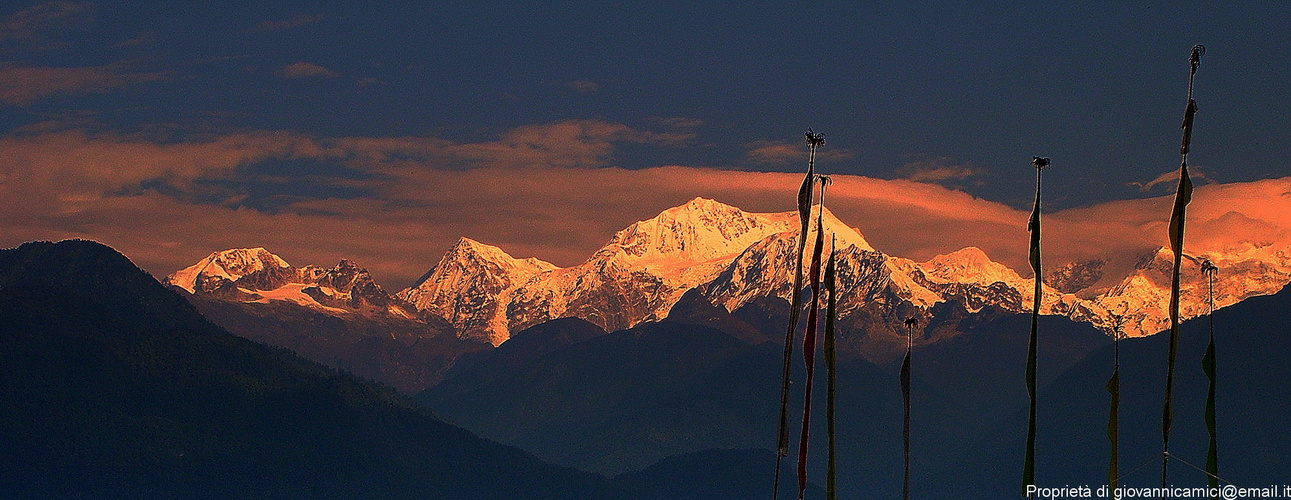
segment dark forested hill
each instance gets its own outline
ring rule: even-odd
[[[0,498],[613,498],[604,478],[547,464],[515,448],[492,443],[440,421],[394,391],[228,333],[205,320],[192,306],[106,246],[86,241],[32,243],[0,252]]]
[[[1291,473],[1291,361],[1291,288],[1274,295],[1251,298],[1216,312],[1218,461],[1220,477],[1239,486],[1265,486],[1279,483]],[[1107,481],[1111,446],[1106,435],[1110,398],[1105,386],[1113,370],[1113,345],[1104,345],[1065,371],[1040,392],[1036,479],[1042,486],[1087,484],[1096,489]],[[1167,366],[1168,332],[1149,337],[1126,339],[1120,345],[1121,399],[1119,417],[1121,484],[1141,487],[1161,486],[1163,396]],[[1181,324],[1174,391],[1174,418],[1168,481],[1176,486],[1205,487],[1208,476],[1188,464],[1205,467],[1208,437],[1203,418],[1208,382],[1200,364],[1208,339],[1208,318],[1202,317]],[[935,474],[949,483],[929,492],[943,498],[982,498],[1020,488],[1021,457],[1026,419],[1025,409],[1017,409],[985,438],[972,444],[976,459],[935,469]]]
[[[729,449],[771,449],[775,442],[783,348],[776,342],[763,342],[746,326],[754,323],[711,309],[702,316],[690,314],[679,320],[723,327],[740,326],[739,334],[673,319],[598,336],[524,355],[479,359],[471,369],[450,373],[442,384],[419,395],[419,399],[455,423],[497,441],[517,445],[551,462],[626,478],[649,477],[704,456],[708,460],[728,459],[748,464],[746,481],[769,489],[775,458],[769,452],[760,467],[755,454],[733,455]],[[936,472],[980,459],[977,442],[995,436],[1002,423],[1027,404],[1023,375],[1030,317],[989,308],[971,315],[952,303],[944,316],[958,319],[927,326],[929,336],[937,329],[953,329],[955,333],[917,350],[913,360],[914,485],[918,491],[942,491]],[[901,393],[895,366],[873,364],[857,357],[839,362],[838,391],[839,482],[842,496],[879,497],[901,494]],[[1043,317],[1042,384],[1048,384],[1093,351],[1111,342],[1094,328],[1060,317]],[[809,479],[823,482],[826,448],[823,356],[818,358]],[[795,351],[795,377],[791,397],[793,440],[796,449],[804,375],[800,348]],[[545,335],[580,324],[573,321],[544,323]],[[992,467],[1010,471],[1017,467],[1011,455],[997,458]],[[725,454],[693,455],[709,450],[727,450]],[[659,461],[647,471],[627,473]],[[517,343],[511,350],[524,350],[526,344]]]

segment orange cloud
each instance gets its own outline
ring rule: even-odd
[[[948,181],[956,181],[979,175],[984,172],[980,169],[974,167],[970,164],[961,165],[949,164],[950,159],[946,157],[938,157],[933,159],[909,163],[897,170],[897,174],[906,179],[917,182],[944,183]]]
[[[131,71],[127,63],[114,63],[101,66],[87,67],[41,67],[19,66],[12,63],[0,63],[0,102],[10,105],[26,106],[40,99],[56,95],[68,95],[88,93],[104,93],[146,82],[167,79],[166,74],[158,72],[139,72]]]
[[[337,72],[316,64],[307,62],[297,62],[283,67],[276,72],[278,76],[289,79],[296,79],[318,77],[332,78],[340,76]]]
[[[1172,169],[1145,183],[1141,182],[1133,182],[1126,184],[1130,186],[1137,186],[1141,192],[1148,192],[1158,185],[1173,186],[1177,185],[1179,178],[1179,169]],[[1195,184],[1204,181],[1214,182],[1209,180],[1202,168],[1194,166],[1189,166],[1190,178]]]
[[[26,41],[37,37],[41,32],[50,31],[83,18],[93,8],[93,4],[60,0],[36,5],[20,11],[4,18],[0,23],[0,41],[14,40],[21,41]]]
[[[804,163],[806,156],[806,146],[802,144],[795,144],[773,141],[760,141],[747,145],[750,149],[746,152],[745,159],[749,162],[766,165],[780,165]],[[849,150],[821,148],[816,153],[817,161],[824,161],[849,158],[853,156]]]
[[[181,185],[203,176],[219,176],[245,165],[271,158],[320,157],[324,150],[310,139],[287,133],[252,133],[223,135],[206,141],[164,144],[115,134],[92,134],[79,130],[64,130],[37,134],[0,138],[0,150],[6,152],[0,194],[11,200],[23,200],[10,209],[17,211],[40,210],[61,213],[73,213],[112,195],[112,193],[150,179],[167,178]]]
[[[283,132],[228,134],[196,142],[161,144],[130,136],[61,131],[0,138],[9,160],[0,167],[0,247],[35,239],[92,238],[114,245],[159,277],[191,264],[212,251],[231,247],[264,246],[299,264],[328,264],[342,257],[353,258],[374,272],[384,287],[401,288],[431,267],[458,237],[465,236],[501,247],[519,258],[534,256],[566,266],[583,261],[625,226],[701,195],[757,212],[791,211],[801,174],[752,172],[672,166],[632,170],[606,166],[617,140],[650,140],[649,135],[621,125],[602,122],[565,122],[514,129],[493,142],[461,143],[425,137],[316,139]],[[858,228],[875,247],[889,254],[921,260],[973,245],[1025,275],[1027,252],[1026,212],[934,184],[834,174],[829,206],[841,219]],[[212,204],[191,203],[150,190],[122,190],[150,178],[189,179],[235,175],[239,169],[272,158],[308,158],[369,172],[372,178],[337,181],[362,184],[370,195],[357,198],[302,198],[275,214]],[[1101,259],[1126,260],[1164,244],[1171,198],[1163,197],[1112,202],[1045,215],[1045,257],[1050,268],[1075,260]],[[1245,240],[1258,245],[1270,237],[1284,241],[1291,224],[1291,178],[1198,187],[1190,214],[1187,251],[1195,253]]]
[[[611,162],[616,142],[645,143],[668,146],[682,143],[692,138],[693,134],[641,131],[619,124],[596,120],[568,120],[549,124],[524,126],[508,131],[495,141],[459,144],[435,138],[420,137],[376,138],[357,137],[333,139],[326,142],[358,159],[382,163],[379,169],[397,168],[401,165],[412,164],[413,168],[425,168],[427,163],[442,169],[500,168],[507,169],[553,167],[574,168],[604,167]]]

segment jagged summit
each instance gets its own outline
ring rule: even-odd
[[[970,282],[983,283],[1008,282],[1022,280],[1017,272],[1002,264],[991,260],[987,254],[979,248],[970,246],[948,254],[940,255],[934,257],[920,266],[925,272],[927,277],[934,280],[949,283],[966,283]]]
[[[857,228],[850,226],[834,215],[830,208],[824,207],[822,222],[826,232],[826,241],[830,241],[831,235],[837,239],[834,243],[840,251],[854,246],[856,251],[877,251],[860,232]],[[813,205],[811,212],[812,221],[809,227],[808,237],[813,239],[816,229],[815,220],[820,209],[820,205]],[[796,221],[796,212],[792,214]],[[797,232],[797,226],[793,231]]]
[[[164,282],[184,289],[192,293],[220,299],[241,302],[287,302],[335,314],[394,315],[405,318],[412,316],[413,308],[398,303],[376,283],[368,271],[351,259],[342,258],[336,266],[329,268],[313,266],[295,267],[262,247],[223,250],[214,253],[194,265],[176,272],[166,278]]]
[[[458,241],[446,254],[445,258],[453,257],[458,259],[465,258],[475,258],[502,264],[514,265],[518,268],[539,272],[558,268],[554,264],[532,257],[520,259],[513,257],[499,247],[487,244],[462,236]]]
[[[663,319],[688,290],[711,283],[720,276],[743,254],[770,241],[796,241],[799,222],[797,212],[751,213],[710,199],[696,198],[683,205],[665,210],[656,217],[634,223],[619,232],[587,261],[577,266],[537,274],[515,289],[507,306],[507,329],[512,332],[552,319],[572,316],[586,319],[610,331],[632,327],[638,323]],[[823,222],[828,231],[837,236],[839,248],[851,248],[857,251],[873,251],[868,241],[825,209]],[[774,273],[787,274],[792,267],[777,264]],[[498,338],[510,334],[497,331]]]
[[[1227,307],[1252,296],[1276,294],[1291,281],[1291,253],[1286,245],[1243,245],[1239,243],[1231,248],[1194,255],[1185,252],[1182,260],[1180,302],[1180,317],[1186,319],[1202,316],[1208,312],[1209,284],[1201,269],[1202,259],[1209,259],[1219,268],[1215,285],[1215,304],[1217,308]],[[1122,322],[1122,331],[1129,336],[1150,335],[1170,327],[1168,304],[1174,254],[1169,247],[1160,247],[1142,256],[1129,274],[1109,289],[1089,300],[1087,313],[1068,315],[1094,324],[1107,331],[1114,331],[1117,320]]]
[[[459,337],[501,344],[514,332],[557,318],[580,317],[610,332],[665,318],[686,292],[698,288],[706,300],[731,312],[766,297],[791,298],[799,225],[797,212],[752,213],[712,199],[696,198],[617,231],[608,243],[579,265],[563,268],[536,258],[517,259],[498,247],[462,236],[415,285],[399,292],[390,304],[406,304],[411,314],[437,316],[449,322]],[[838,260],[841,314],[860,317],[848,324],[857,331],[887,328],[916,311],[945,310],[940,304],[959,303],[970,314],[988,306],[1011,312],[1029,312],[1035,281],[992,259],[978,247],[968,247],[921,262],[884,254],[826,208],[822,215],[826,241],[833,243]],[[1134,336],[1156,334],[1167,317],[1161,298],[1168,288],[1168,249],[1156,249],[1134,266],[1093,261],[1054,266],[1046,278],[1041,313],[1063,315],[1110,330],[1119,318],[1127,318],[1125,333]],[[362,281],[353,279],[355,263],[344,259],[336,269],[294,268],[261,248],[221,251],[171,276],[170,282],[190,290],[225,293],[230,301],[289,300],[348,310],[358,295],[377,297],[384,295],[365,273]],[[1291,281],[1291,250],[1286,245],[1243,241],[1233,247],[1203,254],[1222,268],[1215,301],[1221,308],[1253,295],[1274,293]],[[1184,317],[1204,314],[1204,280],[1190,267],[1184,279]],[[816,205],[806,239],[815,241],[815,218],[822,208]],[[283,288],[289,282],[300,289]]]
[[[410,303],[419,311],[429,311],[449,321],[458,330],[458,336],[493,342],[498,345],[509,336],[510,329],[507,325],[506,306],[511,291],[535,275],[557,269],[556,265],[534,258],[516,259],[498,247],[463,237],[447,251],[437,264],[412,286],[398,293],[396,297]],[[499,336],[499,332],[506,332],[505,336]]]
[[[654,218],[637,222],[616,233],[602,251],[622,250],[628,262],[643,264],[662,261],[692,264],[720,258],[732,258],[753,244],[769,236],[784,233],[795,233],[800,229],[796,211],[775,213],[749,213],[733,206],[712,200],[698,197],[683,205],[667,209]],[[866,250],[874,250],[857,230],[846,225],[826,207],[823,222],[830,232],[837,233],[842,243]],[[813,222],[820,206],[812,206]],[[814,234],[814,221],[810,230]]]
[[[192,293],[201,290],[209,291],[219,287],[228,282],[236,281],[244,276],[269,268],[287,268],[291,266],[283,259],[261,247],[240,248],[214,252],[194,265],[176,272],[166,278],[167,283],[180,287]]]
[[[737,253],[766,234],[790,230],[789,220],[776,214],[750,214],[732,206],[704,198],[695,198],[686,204],[668,209],[653,218],[634,223],[615,234],[606,247],[621,249],[630,261],[645,262],[665,259],[692,262],[700,262]]]
[[[463,236],[444,254],[440,261],[410,287],[397,294],[415,304],[420,303],[429,304],[428,298],[472,284],[472,280],[485,275],[505,275],[516,278],[529,276],[558,268],[558,266],[536,258],[517,259],[498,247],[486,244]]]

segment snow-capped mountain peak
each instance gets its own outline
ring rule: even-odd
[[[1235,304],[1251,296],[1277,293],[1291,281],[1291,254],[1286,246],[1237,245],[1231,248],[1194,255],[1184,254],[1181,267],[1180,314],[1183,320],[1202,316],[1208,312],[1209,296],[1209,280],[1201,270],[1202,259],[1208,259],[1218,267],[1218,274],[1214,282],[1215,306],[1219,308]],[[1083,310],[1062,313],[1077,319],[1089,322],[1109,332],[1119,328],[1122,334],[1129,336],[1151,335],[1169,327],[1169,301],[1174,253],[1168,247],[1160,247],[1144,256],[1129,275],[1107,291],[1083,303]]]
[[[394,299],[377,285],[366,269],[349,259],[342,259],[336,266],[329,268],[313,266],[295,267],[263,248],[248,248],[216,252],[194,265],[176,272],[165,279],[166,283],[183,288],[191,293],[224,300],[249,303],[287,302],[336,315],[356,313],[369,316],[393,315],[407,319],[414,314],[413,308]]]
[[[1019,274],[1005,265],[993,261],[979,248],[970,246],[947,254],[936,256],[919,266],[930,280],[946,283],[981,283],[988,284],[998,282],[1009,282],[1021,280]]]
[[[799,222],[796,212],[769,213],[750,213],[729,205],[703,198],[696,198],[683,205],[665,210],[656,217],[635,223],[615,234],[607,248],[616,247],[622,249],[630,262],[641,263],[664,260],[692,263],[732,257],[768,235],[799,230]],[[844,240],[865,250],[874,250],[856,230],[848,227],[825,208],[824,223],[834,231],[845,230]],[[818,204],[812,208],[813,216],[820,209]]]
[[[166,278],[167,283],[180,287],[192,293],[199,290],[208,291],[219,287],[228,282],[236,281],[242,277],[269,268],[289,268],[290,266],[286,261],[261,247],[232,249],[215,252],[192,266],[175,272]]]
[[[536,258],[516,259],[499,247],[461,237],[417,283],[391,299],[353,261],[343,260],[335,268],[295,268],[261,248],[220,251],[170,276],[167,281],[191,291],[243,302],[286,300],[343,314],[407,308],[405,318],[424,314],[448,320],[460,337],[502,344],[511,333],[553,319],[577,316],[610,331],[667,318],[682,296],[694,288],[711,304],[732,312],[767,297],[791,298],[798,240],[816,241],[816,216],[822,218],[827,248],[832,244],[837,259],[840,321],[856,331],[866,331],[865,342],[903,346],[899,324],[911,314],[928,314],[959,303],[967,314],[991,307],[1016,313],[1030,312],[1035,281],[992,259],[979,248],[968,247],[921,262],[884,254],[827,209],[813,206],[808,234],[800,236],[797,212],[751,213],[710,199],[696,198],[622,229],[584,263],[564,269]],[[1159,247],[1135,264],[1094,260],[1053,266],[1042,287],[1042,314],[1056,314],[1091,323],[1110,332],[1119,323],[1125,335],[1150,335],[1164,328],[1172,254]],[[1291,281],[1291,244],[1248,238],[1219,247],[1206,247],[1184,260],[1182,316],[1191,318],[1205,313],[1207,282],[1199,272],[1200,258],[1208,258],[1221,269],[1215,287],[1217,307],[1229,305],[1252,295],[1274,293]]]
[[[629,262],[645,262],[665,260],[692,262],[700,262],[737,253],[769,232],[781,232],[791,228],[784,217],[775,217],[770,214],[750,214],[732,206],[702,198],[695,198],[686,204],[665,210],[656,217],[634,223],[614,235],[607,247],[621,249]]]
[[[792,221],[791,229],[766,236],[748,247],[730,261],[720,274],[706,284],[709,301],[732,312],[758,297],[777,296],[787,299],[792,296],[793,275],[800,228],[796,211],[770,215],[783,217]],[[848,262],[841,267],[868,275],[877,270],[876,264],[887,257],[874,249],[857,230],[846,225],[826,208],[821,219],[824,230],[825,257],[832,244],[839,259]],[[808,243],[803,252],[803,271],[806,272],[816,237],[816,222],[820,206],[812,206],[811,221],[806,238]]]
[[[505,269],[514,269],[521,273],[531,274],[558,268],[553,264],[533,257],[522,259],[515,258],[497,246],[489,245],[463,236],[445,255],[440,264],[453,261],[462,262],[490,263]]]
[[[832,211],[825,207],[821,221],[826,230],[827,241],[832,237],[833,244],[841,251],[854,246],[856,251],[864,251],[871,252],[876,251],[857,229],[848,225],[834,215]],[[817,212],[821,209],[820,205],[814,205],[811,212],[812,221],[809,228],[808,238],[813,238],[815,233]]]
[[[460,336],[500,342],[510,335],[506,323],[506,305],[514,289],[536,275],[558,269],[556,265],[534,258],[516,259],[498,247],[462,237],[447,252],[436,265],[412,286],[398,293],[396,297],[411,303],[419,310],[432,312],[448,320],[457,330]],[[498,341],[497,330],[508,333]]]

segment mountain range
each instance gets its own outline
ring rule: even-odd
[[[604,478],[546,464],[517,449],[490,442],[437,419],[419,405],[389,389],[223,331],[116,251],[94,242],[68,240],[60,243],[30,243],[0,252],[0,452],[0,498],[602,498],[616,494]]]
[[[228,302],[299,305],[334,317],[416,322],[441,334],[449,330],[459,339],[500,345],[517,332],[552,319],[575,316],[610,332],[664,319],[689,290],[696,290],[708,303],[731,313],[762,298],[791,296],[798,221],[796,213],[750,213],[713,200],[698,198],[617,232],[608,243],[580,265],[563,268],[535,258],[516,259],[499,248],[463,237],[411,287],[389,295],[358,265],[346,260],[331,269],[309,266],[296,268],[262,248],[222,250],[166,278],[166,282],[197,295]],[[823,224],[839,264],[841,353],[880,362],[893,360],[904,346],[903,319],[913,316],[927,323],[938,303],[959,302],[971,313],[989,305],[1011,312],[1029,312],[1033,281],[971,246],[921,263],[875,250],[858,230],[824,211]],[[1134,258],[1131,266],[1098,261],[1064,263],[1046,275],[1042,314],[1060,315],[1091,324],[1109,334],[1132,337],[1154,334],[1168,327],[1167,301],[1172,253],[1164,247]],[[1221,269],[1215,282],[1215,307],[1223,308],[1252,296],[1275,293],[1291,281],[1291,252],[1285,244],[1247,242],[1219,251],[1184,256],[1182,315],[1185,319],[1205,314],[1208,288],[1199,266],[1205,258]],[[936,342],[939,337],[917,338],[916,343]],[[814,225],[807,237],[814,241]]]
[[[771,448],[775,442],[781,350],[774,342],[757,343],[703,324],[754,325],[715,308],[696,315],[679,315],[606,334],[590,323],[572,318],[549,322],[518,333],[512,341],[474,355],[417,398],[437,413],[485,437],[520,447],[554,463],[619,477],[652,462],[718,449]],[[912,449],[914,495],[929,498],[1002,498],[1018,494],[1029,402],[1023,380],[1030,315],[987,306],[971,314],[959,304],[940,304],[934,315],[959,318],[919,329],[947,331],[943,340],[915,348],[912,371]],[[1122,485],[1160,486],[1161,424],[1167,336],[1159,335],[1113,340],[1089,324],[1050,314],[1040,320],[1037,479],[1042,485],[1099,485],[1106,481],[1109,452],[1106,430],[1110,397],[1105,387],[1118,349],[1121,369],[1120,446]],[[1239,485],[1263,485],[1291,473],[1286,388],[1291,382],[1291,370],[1285,361],[1291,289],[1271,296],[1256,297],[1217,312],[1220,476]],[[880,498],[900,495],[902,471],[902,401],[896,366],[856,358],[840,361],[837,372],[839,485],[843,498]],[[1202,418],[1207,385],[1200,361],[1208,336],[1205,318],[1182,324],[1175,393],[1171,481],[1180,486],[1204,486],[1206,475],[1181,463],[1204,464],[1207,437]],[[825,415],[814,412],[810,442],[809,479],[820,480],[825,469]],[[804,365],[795,357],[791,415],[801,409]],[[769,477],[775,462],[769,457],[744,469],[752,481]],[[824,408],[824,390],[816,390],[814,406]],[[684,301],[673,311],[697,312]],[[801,422],[790,416],[795,439]]]
[[[176,272],[164,281],[174,290],[184,294],[203,315],[237,335],[292,350],[313,360],[382,382],[412,395],[439,382],[459,355],[491,347],[488,343],[458,337],[452,325],[433,314],[419,312],[411,305],[385,292],[365,269],[346,259],[329,268],[312,266],[296,267],[260,247],[216,252],[191,267]]]
[[[676,457],[614,479],[546,463],[521,450],[484,439],[443,421],[419,404],[392,389],[304,359],[288,351],[235,336],[207,320],[173,287],[168,289],[116,251],[96,242],[70,240],[57,243],[36,242],[0,251],[0,473],[0,498],[251,498],[266,499],[373,498],[658,500],[676,498],[739,499],[770,488],[771,480],[747,481],[748,464],[770,461],[773,454],[765,450],[711,450],[701,454]],[[810,484],[808,498],[823,499],[821,488]],[[781,484],[790,485],[788,470]]]
[[[357,262],[298,267],[262,248],[222,250],[156,283],[111,249],[90,242],[37,243],[0,253],[0,285],[9,368],[2,379],[10,422],[0,487],[55,496],[123,491],[146,496],[202,497],[195,492],[234,478],[239,496],[297,497],[358,490],[376,474],[365,466],[329,476],[337,458],[374,466],[397,478],[378,498],[441,490],[445,498],[504,498],[519,490],[552,498],[704,498],[705,487],[739,498],[762,491],[760,466],[770,474],[782,335],[790,306],[797,213],[752,214],[714,201],[697,199],[625,228],[583,264],[565,268],[535,259],[514,259],[498,248],[463,238],[413,286],[391,295]],[[895,494],[899,487],[899,396],[893,376],[905,343],[903,318],[915,317],[916,491],[942,498],[973,498],[1013,491],[1017,433],[1026,399],[1020,383],[1032,281],[971,246],[921,262],[885,254],[826,210],[821,216],[840,271],[840,451],[846,453],[843,487],[870,496]],[[1041,327],[1042,479],[1096,482],[1099,448],[1085,445],[1107,403],[1101,385],[1116,327],[1130,338],[1122,342],[1128,395],[1125,436],[1137,453],[1150,446],[1154,374],[1161,346],[1171,253],[1160,248],[1124,262],[1071,262],[1047,274]],[[1284,324],[1289,252],[1277,242],[1238,242],[1222,250],[1185,256],[1185,317],[1204,314],[1206,282],[1198,267],[1207,258],[1222,269],[1214,287],[1221,320],[1245,331],[1226,359],[1260,361],[1225,371],[1241,389],[1222,392],[1246,416],[1221,420],[1227,441],[1257,454],[1223,462],[1251,481],[1286,473],[1281,449],[1291,445],[1274,416],[1254,401],[1277,399],[1288,381],[1275,353]],[[438,470],[472,462],[513,477],[490,487],[481,476],[444,477]],[[256,343],[239,343],[224,330],[390,385],[419,401]],[[355,443],[433,442],[443,432],[452,437],[433,461],[405,448]],[[1180,453],[1196,455],[1197,425],[1181,424]],[[1197,376],[1180,378],[1180,404],[1196,406]],[[1185,323],[1185,354],[1196,350],[1200,322]],[[48,485],[70,473],[92,478],[61,489]],[[520,453],[451,429],[438,416]],[[97,434],[97,421],[107,421],[125,437]],[[823,453],[813,453],[809,468],[817,482]],[[77,442],[102,442],[87,455],[72,447]],[[549,477],[523,487],[527,471]],[[823,434],[815,432],[811,448],[824,450]],[[199,454],[191,460],[172,460],[167,453]],[[285,469],[294,461],[305,465],[294,475]],[[806,368],[795,358],[795,381]]]
[[[788,315],[797,238],[797,213],[750,213],[715,201],[699,198],[623,229],[583,264],[564,268],[536,259],[516,259],[497,247],[462,238],[412,286],[392,295],[370,286],[371,299],[318,278],[327,271],[299,271],[262,249],[222,251],[166,279],[203,310],[279,307],[254,316],[279,321],[282,333],[310,339],[310,328],[282,315],[288,309],[330,318],[341,324],[401,321],[412,327],[402,350],[424,338],[455,348],[436,350],[437,362],[401,364],[434,373],[399,387],[450,420],[488,438],[521,447],[550,462],[629,480],[651,464],[676,464],[709,451],[767,448],[774,421],[780,342]],[[916,317],[915,417],[924,430],[914,449],[925,482],[916,489],[937,497],[973,498],[1012,491],[1015,430],[1026,400],[1020,377],[1033,281],[971,246],[921,262],[885,254],[826,209],[821,218],[839,267],[840,401],[851,415],[838,440],[853,455],[843,466],[848,490],[896,495],[899,449],[899,396],[891,377],[905,345],[904,318]],[[1054,265],[1045,277],[1040,371],[1044,414],[1081,411],[1060,426],[1084,426],[1071,439],[1085,439],[1097,408],[1106,408],[1105,392],[1070,389],[1064,379],[1087,389],[1102,373],[1113,334],[1126,338],[1136,366],[1150,366],[1157,333],[1168,326],[1166,307],[1173,254],[1159,248],[1115,262],[1091,261]],[[1191,319],[1205,314],[1208,284],[1199,266],[1208,259],[1221,269],[1214,283],[1216,306],[1222,309],[1256,296],[1279,293],[1291,279],[1291,251],[1278,242],[1244,241],[1184,257],[1182,316]],[[1098,462],[1088,447],[1047,434],[1041,442],[1050,450],[1082,449],[1082,461],[1048,466],[1053,478],[1094,480]],[[1144,397],[1136,399],[1129,435],[1139,450],[1147,446]],[[333,366],[381,366],[384,362],[350,351],[324,361]],[[1257,478],[1282,470],[1266,462],[1238,462]],[[248,323],[243,310],[216,320],[234,329]],[[953,478],[972,487],[956,493],[934,478]],[[1138,368],[1126,372],[1151,384],[1156,378]],[[1181,442],[1195,441],[1197,428],[1185,425]],[[272,345],[289,345],[278,334],[259,337]],[[964,469],[958,464],[978,458],[983,466]],[[285,282],[260,277],[270,273],[293,277]],[[1235,315],[1266,316],[1247,307]],[[809,466],[815,471],[823,467],[818,453]],[[795,359],[796,381],[805,368]],[[817,432],[812,448],[824,449]],[[1270,397],[1267,389],[1246,396]],[[376,338],[379,328],[359,335]]]

